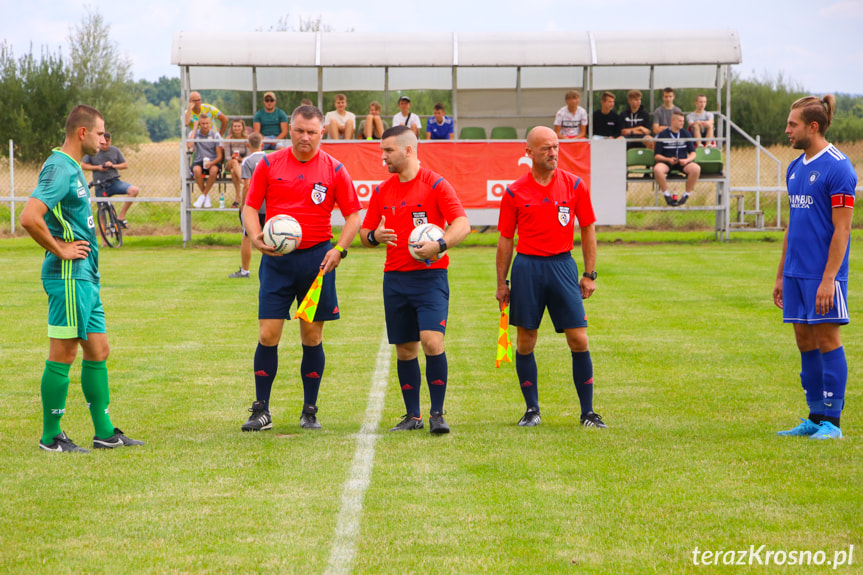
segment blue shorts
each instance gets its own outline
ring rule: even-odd
[[[403,272],[393,271],[384,273],[383,292],[387,333],[390,344],[400,344],[420,341],[420,331],[437,331],[445,334],[448,315],[449,289],[447,269],[431,269]]]
[[[100,197],[111,197],[115,195],[120,195],[127,194],[128,190],[133,185],[128,183],[124,182],[119,179],[115,179],[108,182],[104,187],[98,186],[96,187]]]
[[[819,315],[816,311],[816,293],[821,280],[783,276],[783,323],[815,324],[825,323],[848,324],[850,320],[847,305],[847,281],[836,281],[833,307],[826,315]]]
[[[296,250],[288,254],[280,256],[262,255],[261,263],[259,267],[259,319],[291,319],[290,309],[295,299],[298,305],[306,295],[318,274],[325,255],[332,247],[331,241],[324,241],[308,249]],[[324,276],[322,289],[314,321],[327,321],[339,319],[338,303],[335,284],[335,269]]]
[[[580,289],[578,267],[569,252],[551,256],[536,256],[517,254],[513,262],[511,273],[510,324],[532,330],[539,328],[545,308],[547,308],[557,333],[568,329],[588,327]]]

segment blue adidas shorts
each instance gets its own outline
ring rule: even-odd
[[[420,331],[437,331],[445,334],[448,314],[449,291],[447,269],[431,269],[403,272],[393,271],[384,273],[383,291],[385,314],[389,344],[399,344],[420,341]]]
[[[815,324],[825,323],[848,324],[850,320],[847,305],[847,281],[835,281],[834,307],[825,315],[817,315],[815,302],[817,290],[822,280],[783,276],[783,323]]]
[[[556,330],[559,334],[567,329],[587,327],[587,321],[580,290],[578,267],[569,252],[547,257],[517,254],[513,262],[511,273],[510,324],[532,330],[539,328],[546,307]]]
[[[325,255],[333,247],[330,241],[324,241],[308,249],[296,250],[287,255],[277,256],[262,255],[261,263],[259,267],[259,319],[291,319],[290,309],[294,301],[299,305],[316,278]],[[314,321],[327,321],[339,319],[338,303],[335,282],[335,269],[324,276],[322,289]]]

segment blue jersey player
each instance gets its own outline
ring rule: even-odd
[[[790,164],[787,173],[790,215],[773,295],[775,304],[782,309],[784,322],[793,324],[796,341],[801,355],[801,380],[809,410],[809,417],[796,427],[778,434],[787,436],[807,436],[813,439],[841,439],[840,418],[843,407],[847,377],[847,364],[840,337],[840,326],[850,322],[847,306],[848,250],[857,178],[849,159],[824,138],[831,121],[835,105],[834,97],[828,94],[822,99],[812,96],[799,99],[792,105],[785,130],[793,147],[805,152]]]

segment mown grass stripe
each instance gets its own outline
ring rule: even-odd
[[[350,574],[355,554],[355,547],[360,528],[365,493],[369,486],[375,455],[375,445],[378,437],[377,428],[384,408],[385,390],[389,375],[391,350],[385,330],[378,353],[363,424],[356,437],[357,445],[347,480],[344,485],[341,500],[341,507],[338,516],[326,575]]]

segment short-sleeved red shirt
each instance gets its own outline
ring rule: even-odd
[[[500,208],[498,228],[501,236],[513,239],[518,228],[517,253],[528,255],[549,256],[571,251],[573,244],[575,219],[582,228],[596,222],[589,192],[583,180],[575,175],[557,168],[551,182],[546,186],[540,186],[529,172],[511,184],[503,195]]]
[[[308,162],[299,162],[291,151],[291,147],[268,155],[259,162],[252,177],[246,204],[257,211],[266,200],[266,220],[280,214],[292,215],[300,223],[303,233],[302,241],[297,249],[305,249],[332,238],[331,213],[336,202],[344,217],[358,211],[361,207],[354,185],[345,167],[326,152],[320,151]]]
[[[432,171],[421,167],[416,177],[407,182],[400,182],[396,174],[376,188],[370,199],[369,206],[362,227],[368,229],[376,229],[380,222],[382,215],[386,217],[385,227],[392,229],[397,236],[397,247],[388,246],[384,271],[408,271],[430,269],[447,269],[449,259],[447,255],[429,265],[413,258],[408,249],[408,239],[412,230],[419,225],[429,223],[445,228],[445,224],[466,215],[463,207],[454,189],[443,177]]]

